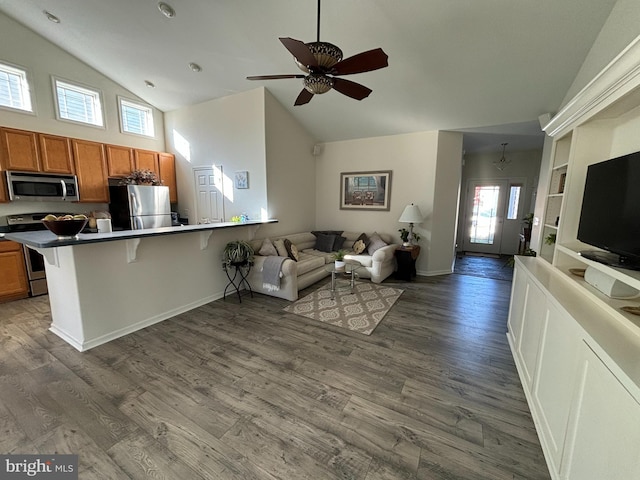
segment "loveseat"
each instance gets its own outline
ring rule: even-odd
[[[398,246],[391,237],[385,234],[363,234],[362,232],[314,231],[284,235],[279,237],[264,239],[255,239],[250,242],[256,253],[253,266],[247,277],[253,291],[293,301],[297,299],[299,291],[330,275],[325,265],[334,262],[333,253],[338,250],[346,250],[345,259],[357,261],[363,266],[357,270],[358,278],[368,278],[375,283],[380,283],[395,271],[395,250]],[[279,284],[264,281],[268,277],[273,278],[273,272],[268,271],[279,259],[281,263],[278,274]],[[364,243],[364,251],[360,251]]]

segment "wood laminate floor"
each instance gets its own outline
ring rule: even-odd
[[[505,336],[510,282],[462,275],[447,275],[404,283],[391,280],[384,282],[406,290],[371,336],[364,336],[284,312],[286,301],[260,295],[218,301],[81,354],[47,330],[50,318],[46,296],[0,305],[0,453],[79,453],[80,479],[364,479],[368,480],[423,479],[521,480],[550,478]],[[324,281],[301,292],[302,296],[323,285]]]

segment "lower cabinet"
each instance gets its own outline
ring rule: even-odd
[[[577,310],[571,307],[588,302],[572,287],[557,288],[562,281],[550,266],[535,267],[535,260],[528,262],[533,268],[529,269],[520,260],[516,261],[512,290],[507,335],[518,371],[552,478],[567,480],[606,480],[640,478],[640,384],[628,377],[606,353],[583,327],[579,319],[586,314],[592,317],[599,315],[598,322],[603,324],[607,337],[612,333],[606,328],[606,313],[582,307]],[[634,340],[623,347],[633,357],[637,353],[640,359],[640,343]]]
[[[14,241],[0,240],[0,302],[28,297],[29,291],[27,276],[22,246]]]

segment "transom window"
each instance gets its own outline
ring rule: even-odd
[[[54,78],[54,89],[56,98],[57,116],[61,119],[102,127],[104,123],[101,103],[100,92],[94,89]]]
[[[33,112],[30,89],[26,71],[14,66],[0,63],[0,106],[24,111]]]
[[[152,108],[123,98],[118,97],[121,126],[122,133],[130,133],[154,137],[154,132],[153,113]]]

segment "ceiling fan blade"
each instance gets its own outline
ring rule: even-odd
[[[304,42],[287,37],[278,38],[285,47],[300,63],[306,66],[314,67],[318,66],[316,59],[308,47]]]
[[[295,106],[303,105],[307,103],[311,100],[314,95],[314,94],[303,88],[302,90],[296,99],[294,103]]]
[[[333,88],[339,92],[354,99],[361,100],[369,96],[372,90],[365,86],[349,80],[338,78],[333,78]]]
[[[265,80],[278,79],[299,78],[303,78],[306,76],[302,74],[283,74],[281,75],[271,75],[253,76],[249,76],[245,78],[248,80]]]
[[[337,75],[345,75],[365,72],[383,68],[388,66],[388,55],[380,48],[366,51],[343,60],[335,64],[332,68],[330,73]]]

